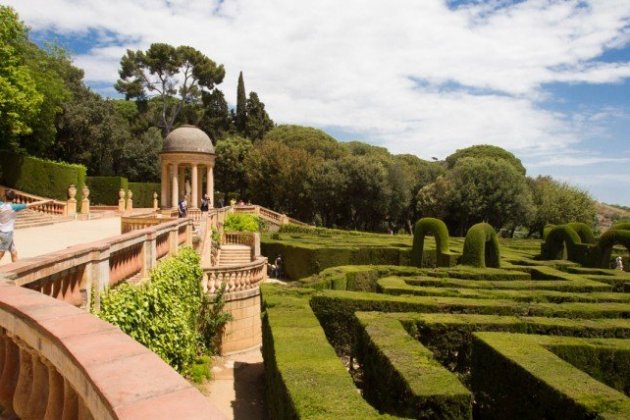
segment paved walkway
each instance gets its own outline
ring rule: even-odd
[[[72,221],[15,230],[14,239],[18,252],[19,259],[33,257],[64,249],[70,246],[91,242],[115,236],[120,234],[121,224],[120,217],[109,217],[92,220],[80,221]],[[12,262],[8,251],[1,261],[0,266]]]

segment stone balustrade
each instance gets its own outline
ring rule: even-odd
[[[205,293],[214,294],[220,288],[222,284],[226,285],[225,293],[229,293],[238,292],[259,287],[266,277],[266,272],[267,257],[258,257],[253,262],[236,267],[221,267],[217,266],[207,267],[203,267],[204,274],[202,286]]]
[[[224,419],[223,415],[200,393],[156,355],[113,326],[73,306],[28,289],[0,282],[0,404],[5,410],[3,416],[27,419],[174,419]]]
[[[300,221],[258,205],[235,205],[230,208],[232,212],[239,213],[254,214],[260,216],[264,220],[276,226],[281,226],[289,223],[307,227],[311,226]]]
[[[34,290],[79,307],[90,307],[93,295],[95,306],[100,303],[100,294],[104,289],[136,276],[146,276],[159,259],[177,252],[178,247],[182,245],[192,245],[192,221],[188,219],[177,219],[151,227],[137,230],[132,230],[127,233],[105,240],[75,246],[41,256],[22,260],[0,267],[0,282],[7,282]]]
[[[52,215],[61,216],[67,215],[67,203],[63,201],[53,200],[55,201],[36,207],[35,210],[44,213]],[[48,198],[38,196],[13,189],[15,193],[15,203],[24,204],[45,200]],[[5,191],[10,188],[0,186],[0,195],[3,201],[5,192]]]

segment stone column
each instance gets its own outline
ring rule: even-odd
[[[168,163],[162,162],[161,185],[161,207],[164,209],[168,207],[168,188],[169,178]]]
[[[178,204],[179,193],[179,189],[178,164],[172,164],[172,168],[171,193],[172,200],[171,203],[171,208],[177,208]]]
[[[178,198],[185,196],[186,192],[185,187],[185,175],[186,165],[182,164],[179,164],[178,167],[179,168],[178,173],[178,187],[179,185],[178,194]],[[176,201],[175,206],[176,206],[178,201]]]
[[[213,168],[210,164],[207,167],[207,175],[206,194],[208,195],[209,199],[209,208],[213,208],[214,206],[214,187],[213,172]]]
[[[198,193],[198,182],[199,184],[198,175],[198,164],[194,163],[191,168],[191,186],[192,190],[191,207],[194,208],[199,208]]]

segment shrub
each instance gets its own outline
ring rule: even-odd
[[[436,246],[436,266],[449,266],[454,265],[453,256],[449,250],[449,233],[446,224],[441,220],[433,218],[422,218],[416,224],[414,229],[413,246],[410,255],[410,262],[412,266],[422,267],[424,253],[423,252],[425,235],[435,236]]]
[[[90,199],[92,205],[117,205],[119,198],[119,191],[122,187],[126,193],[128,189],[128,183],[127,178],[116,176],[91,176],[87,178],[87,183],[90,188]]]
[[[161,183],[154,183],[132,182],[128,182],[128,188],[133,192],[133,199],[134,207],[139,208],[153,208],[153,192],[161,194]]]
[[[596,240],[591,228],[587,224],[578,222],[567,223],[566,227],[567,226],[575,231],[579,236],[582,243],[591,244],[595,243]]]
[[[620,244],[630,251],[630,230],[614,229],[609,229],[599,239],[596,249],[597,251],[596,261],[594,261],[595,265],[601,268],[609,268],[612,249],[615,244]]]
[[[24,156],[4,151],[0,152],[1,184],[32,194],[64,201],[68,199],[67,194],[68,187],[73,183],[77,188],[77,199],[79,207],[81,200],[81,190],[86,178],[86,169],[83,165],[52,161],[29,156]]]
[[[260,217],[254,215],[242,213],[230,213],[226,218],[224,224],[224,231],[234,231],[257,232],[261,231],[262,225]]]
[[[494,229],[488,223],[480,223],[471,227],[468,231],[465,239],[462,259],[462,263],[466,265],[471,265],[475,267],[500,267],[500,250],[497,235]]]
[[[209,331],[207,323],[213,322],[212,316],[200,316],[204,302],[200,282],[202,274],[198,255],[191,248],[183,248],[177,256],[160,262],[151,273],[150,281],[140,285],[123,284],[117,288],[109,290],[101,299],[101,309],[97,316],[113,324],[156,353],[179,372],[189,372],[190,368],[203,348],[211,338],[201,333]],[[221,312],[210,312],[220,318]]]

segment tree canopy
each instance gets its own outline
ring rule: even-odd
[[[151,95],[157,95],[161,101],[161,122],[165,135],[171,131],[178,116],[185,104],[195,103],[200,101],[202,90],[212,90],[216,84],[222,83],[225,73],[223,65],[219,65],[197,50],[188,46],[175,47],[165,43],[153,43],[147,51],[129,51],[121,58],[120,78],[115,86],[118,91],[125,94],[128,99],[133,98],[144,99]],[[174,97],[178,97],[177,101],[169,100]]]

